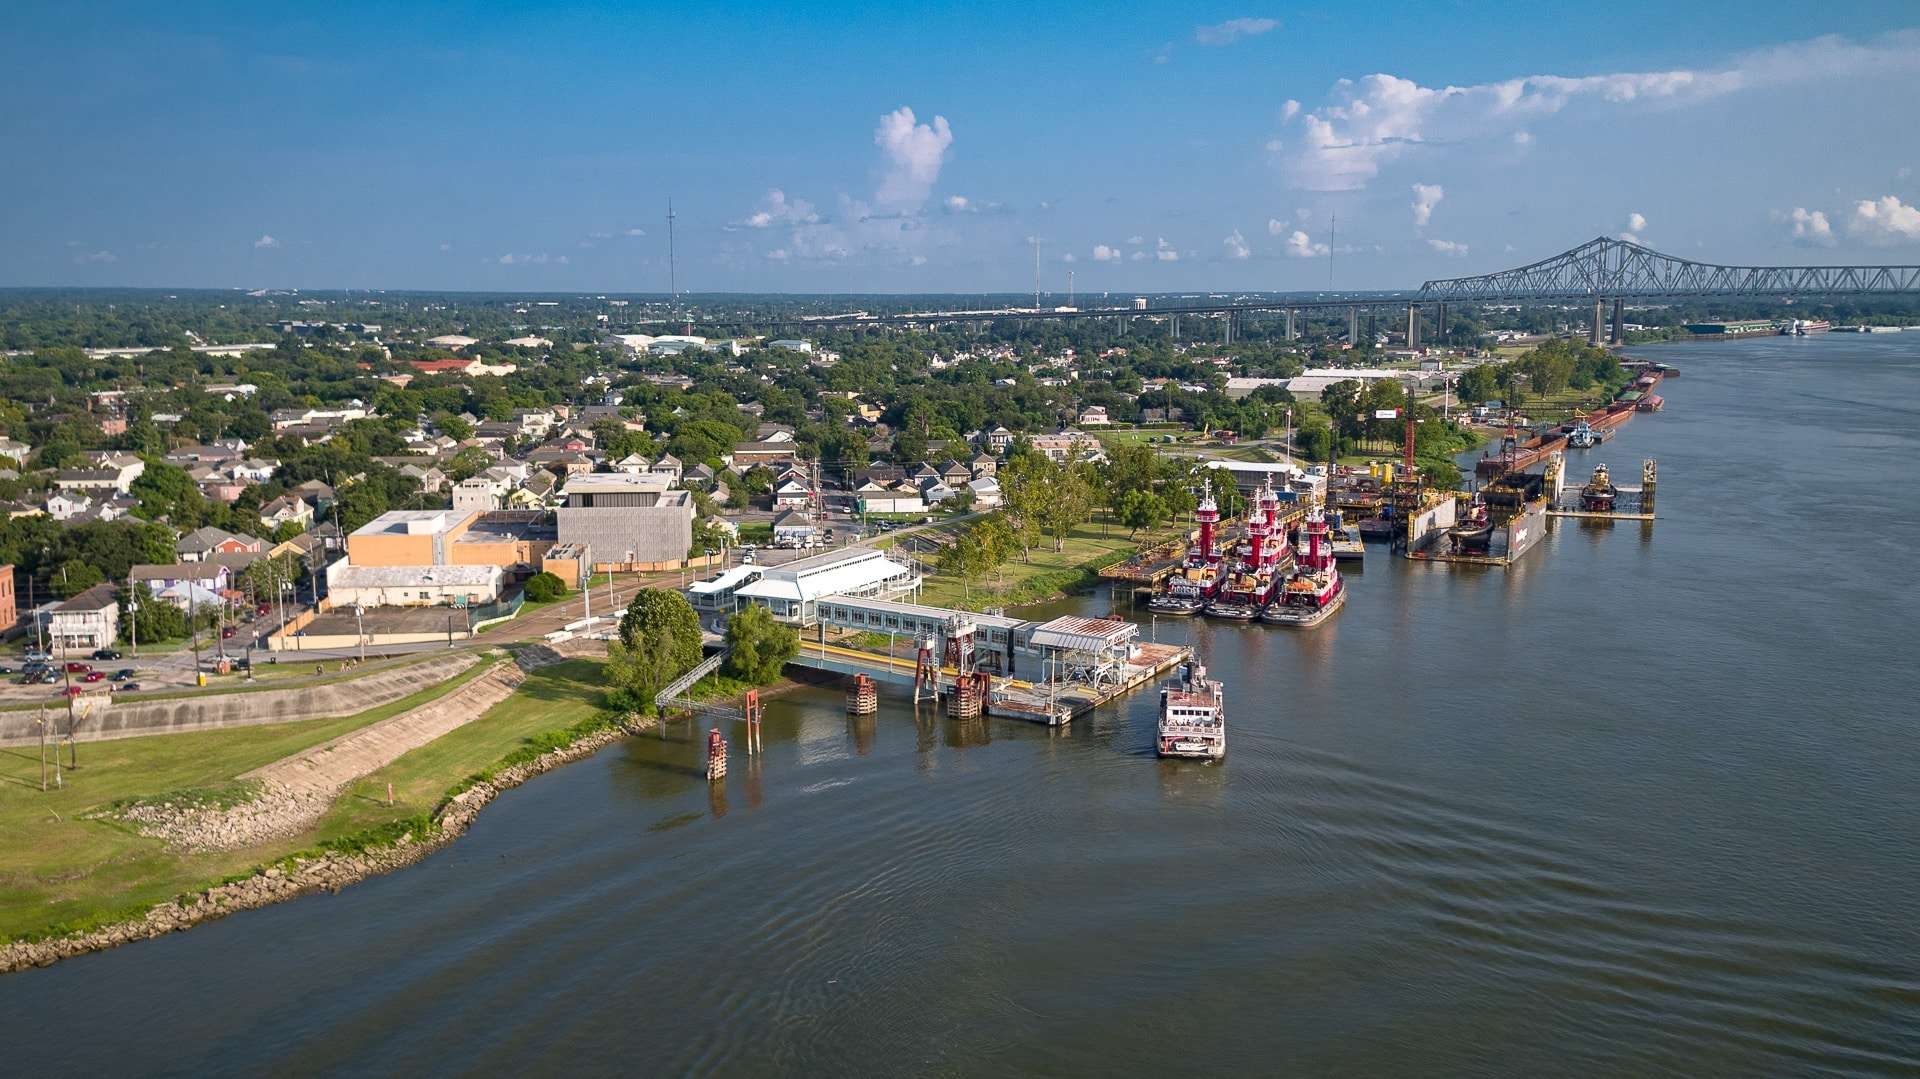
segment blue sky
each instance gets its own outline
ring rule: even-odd
[[[1598,234],[1628,234],[1672,254],[1730,262],[1920,261],[1920,10],[1911,3],[1755,3],[1732,4],[1056,5],[1036,14],[1024,5],[809,4],[803,7],[551,4],[128,5],[15,3],[0,41],[1,284],[665,291],[665,203],[675,201],[681,288],[699,291],[1022,291],[1032,287],[1035,236],[1047,290],[1112,291],[1324,288],[1331,217],[1336,287],[1389,288],[1531,261]]]

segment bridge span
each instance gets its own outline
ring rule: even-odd
[[[1056,321],[1106,318],[1120,323],[1141,317],[1170,321],[1177,336],[1181,317],[1226,321],[1226,340],[1231,344],[1245,317],[1257,314],[1284,317],[1287,339],[1297,339],[1305,315],[1346,315],[1348,340],[1359,339],[1362,320],[1390,310],[1397,321],[1403,309],[1409,345],[1417,345],[1428,308],[1443,327],[1449,304],[1557,305],[1592,303],[1591,342],[1622,343],[1624,301],[1725,297],[1780,300],[1846,296],[1920,296],[1920,265],[1737,266],[1700,262],[1667,255],[1637,243],[1603,236],[1531,264],[1487,274],[1426,281],[1415,291],[1282,296],[1259,300],[1180,302],[1140,306],[975,309],[873,314],[864,312],[778,318],[764,325],[841,329],[871,327],[927,328],[1000,322]]]

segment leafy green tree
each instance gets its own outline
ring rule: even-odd
[[[777,622],[766,608],[750,604],[729,619],[725,636],[730,652],[722,668],[723,673],[754,685],[769,685],[778,679],[784,666],[798,653],[798,635],[793,628]]]
[[[607,679],[617,692],[609,697],[616,706],[641,713],[651,709],[654,696],[673,680],[700,662],[702,635],[697,616],[683,595],[674,590],[642,589],[623,614],[619,629],[620,640],[610,646]]]
[[[59,587],[66,596],[73,596],[103,582],[105,578],[101,571],[90,563],[76,559],[62,563],[56,571]]]
[[[550,572],[541,572],[530,577],[524,585],[524,595],[527,600],[533,602],[550,602],[558,599],[565,595],[567,590],[561,578]]]
[[[124,639],[136,639],[143,643],[157,643],[186,637],[190,632],[184,611],[168,602],[155,598],[142,587],[140,596],[131,598],[122,589],[120,635]]]
[[[1121,524],[1129,528],[1131,536],[1142,529],[1150,529],[1164,523],[1169,515],[1165,500],[1157,494],[1143,488],[1136,488],[1126,492],[1119,500],[1117,516]]]

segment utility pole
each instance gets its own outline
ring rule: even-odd
[[[128,581],[129,631],[132,657],[137,660],[138,654],[137,621],[139,606],[139,602],[135,584],[130,571]]]

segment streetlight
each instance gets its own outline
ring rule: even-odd
[[[366,652],[366,641],[363,623],[364,606],[356,604],[354,608],[354,613],[356,621],[356,634],[358,646],[359,660],[364,663]]]

